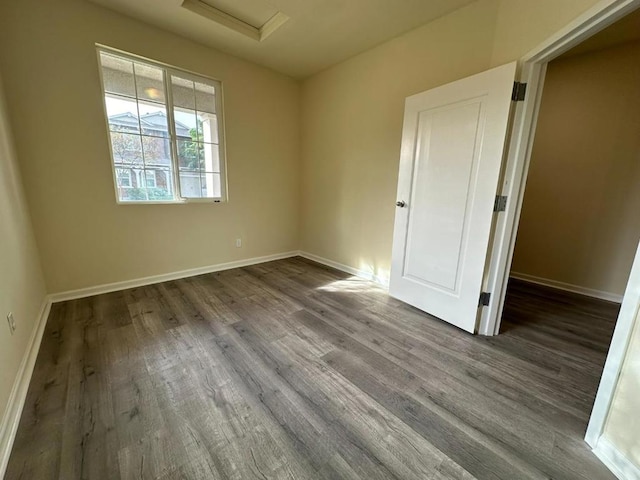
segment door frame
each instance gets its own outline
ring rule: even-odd
[[[519,60],[521,82],[527,83],[526,99],[516,104],[512,130],[507,151],[504,177],[499,195],[506,195],[509,199],[504,213],[498,215],[483,287],[484,291],[492,292],[492,303],[481,311],[478,332],[484,335],[498,335],[504,306],[506,291],[521,211],[545,77],[548,63],[575,46],[640,7],[640,0],[602,0]],[[640,306],[640,280],[634,280],[633,274],[627,287],[586,434],[585,440],[594,449],[603,430],[607,415],[620,373],[632,332],[635,318]],[[640,248],[634,264],[640,278]]]

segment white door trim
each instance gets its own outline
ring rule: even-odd
[[[484,291],[491,292],[492,302],[481,311],[478,332],[483,335],[498,335],[508,280],[524,193],[524,189],[534,137],[547,62],[541,64],[527,63],[522,68],[521,81],[527,84],[526,100],[516,105],[511,137],[509,143],[504,178],[499,195],[507,196],[508,200],[505,211],[497,215],[494,236]]]
[[[487,273],[487,287],[492,294],[492,304],[482,312],[478,333],[494,336],[499,331],[509,271],[511,264],[535,131],[547,63],[586,39],[615,22],[640,6],[640,0],[603,0],[520,59],[521,81],[527,83],[527,98],[517,108],[506,162],[505,175],[501,194],[509,197],[506,210],[498,220]],[[631,280],[628,284],[593,409],[585,439],[591,447],[595,447],[602,433],[611,401],[614,393],[640,304],[640,259],[638,254],[632,273],[636,271],[637,280]]]

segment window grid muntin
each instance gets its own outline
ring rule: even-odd
[[[174,188],[174,196],[177,195],[183,202],[185,198],[182,193],[179,175],[179,162],[177,146],[178,140],[175,126],[174,117],[172,112],[174,108],[172,92],[169,83],[170,74],[166,68],[163,71],[163,80],[165,91],[165,98],[168,104],[167,109],[167,116],[168,128],[170,129],[171,145],[171,149],[173,160],[173,165],[172,169]]]
[[[145,199],[149,202],[149,197],[147,184],[146,165],[144,149],[144,143],[141,135],[140,137],[141,149],[141,154],[143,167],[141,173],[142,185],[137,187],[144,192]],[[133,62],[133,68],[134,92],[136,96],[135,102],[140,134],[142,133],[142,126],[140,118],[141,117],[139,104],[137,75],[136,72],[136,62]]]

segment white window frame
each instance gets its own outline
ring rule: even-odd
[[[120,205],[145,205],[203,203],[228,203],[228,191],[225,138],[225,128],[223,106],[223,86],[222,81],[202,74],[192,72],[160,62],[96,43],[96,51],[102,98],[113,180],[116,203]],[[169,138],[171,153],[172,175],[171,174],[173,200],[162,200],[158,201],[148,200],[133,201],[120,199],[118,190],[119,186],[116,171],[116,167],[112,152],[111,135],[108,117],[102,65],[100,56],[101,52],[135,62],[162,69],[165,99],[169,132]],[[218,149],[220,169],[220,197],[206,197],[202,198],[182,197],[180,189],[179,166],[175,124],[173,113],[174,106],[170,78],[171,74],[196,82],[212,85],[215,89],[215,111],[218,128]]]

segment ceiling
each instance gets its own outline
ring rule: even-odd
[[[297,78],[304,78],[361,52],[473,2],[473,0],[187,0],[183,8],[181,0],[88,0],[95,3],[173,32],[193,40]]]
[[[640,9],[637,9],[603,30],[582,42],[561,56],[560,58],[564,58],[576,55],[604,49],[628,42],[640,41]]]

